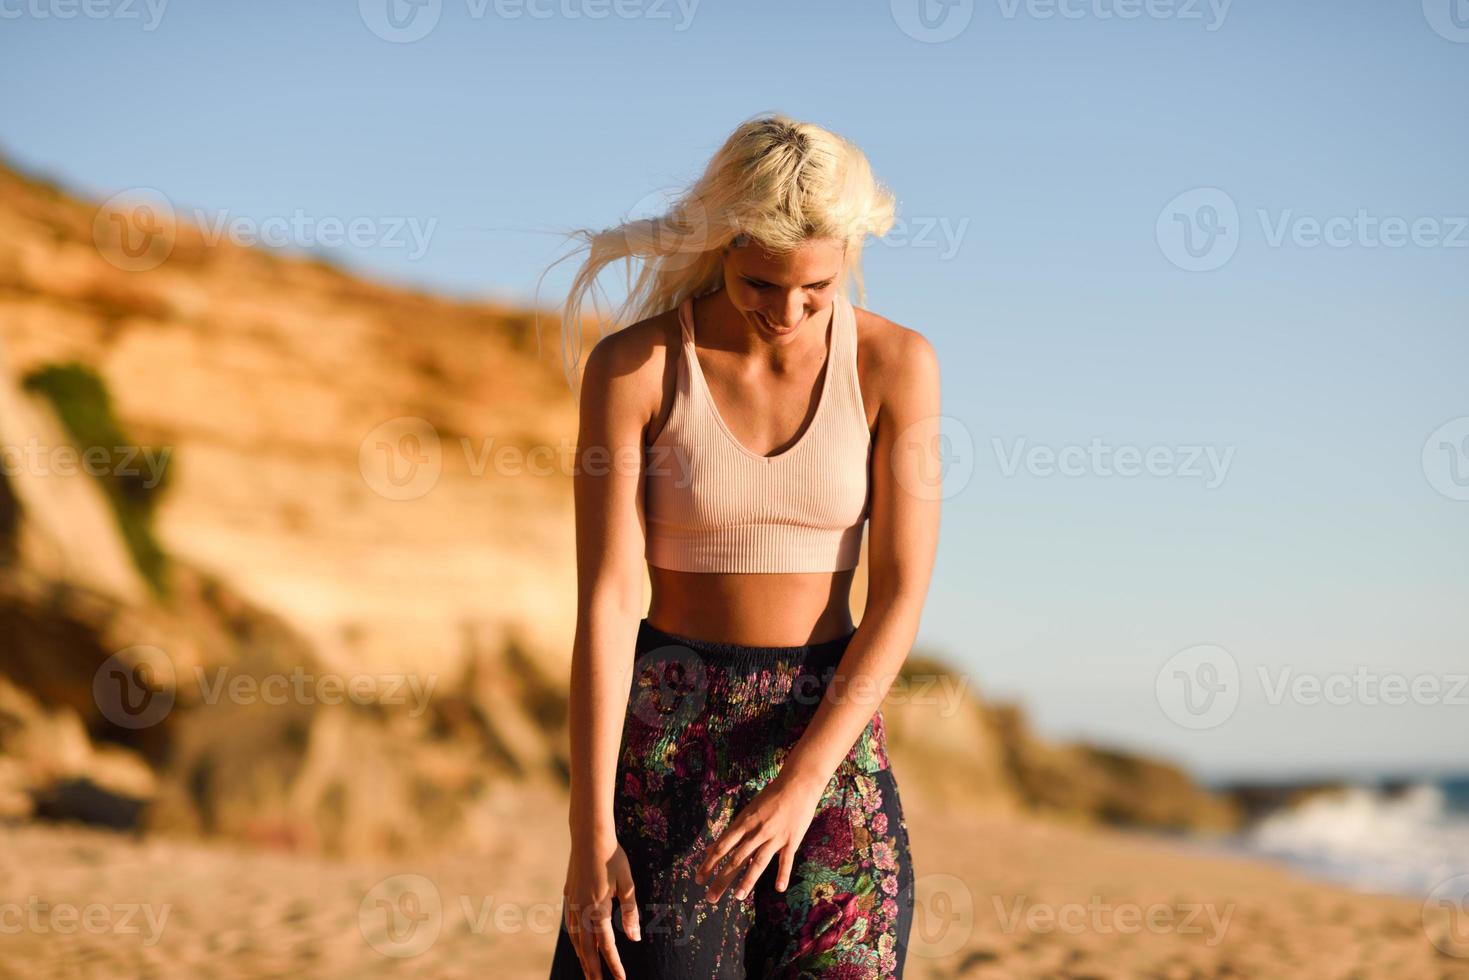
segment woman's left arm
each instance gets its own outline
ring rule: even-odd
[[[776,888],[785,890],[796,851],[827,784],[884,700],[915,640],[937,550],[944,456],[940,439],[940,382],[937,356],[928,340],[917,332],[899,326],[898,341],[882,356],[875,376],[882,379],[872,461],[868,546],[868,594],[863,616],[809,725],[786,757],[779,774],[744,808],[707,852],[696,874],[701,884],[727,854],[731,859],[706,892],[715,901],[741,870],[746,872],[735,893],[746,895],[774,854],[781,856]]]

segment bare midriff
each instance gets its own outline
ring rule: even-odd
[[[856,569],[806,573],[697,573],[672,570],[650,565],[651,600],[647,621],[662,631],[691,638],[750,646],[799,646],[841,638],[854,629],[849,600]]]

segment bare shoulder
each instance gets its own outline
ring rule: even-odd
[[[654,417],[662,400],[663,382],[667,367],[672,361],[670,354],[676,322],[673,311],[666,311],[614,331],[598,339],[586,358],[582,386],[583,396],[590,396],[610,411],[634,413],[643,425]]]
[[[928,338],[919,331],[872,312],[854,306],[858,334],[859,374],[864,400],[868,407],[869,421],[874,421],[884,405],[892,405],[899,400],[928,396],[937,390],[939,379],[937,354]]]

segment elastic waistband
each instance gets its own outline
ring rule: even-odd
[[[790,646],[749,646],[687,637],[665,631],[653,626],[645,618],[640,621],[637,643],[639,651],[662,645],[680,645],[698,652],[741,659],[765,657],[776,658],[801,658],[840,654],[850,642],[856,629],[844,636],[809,644]]]

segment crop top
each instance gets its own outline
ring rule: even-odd
[[[817,410],[794,445],[769,457],[755,454],[738,442],[721,417],[700,368],[694,340],[693,297],[686,298],[678,308],[682,339],[674,401],[665,425],[647,448],[645,480],[646,558],[653,567],[692,572],[827,572],[854,568],[858,561],[863,529],[870,512],[869,461],[872,441],[858,380],[856,315],[849,301],[838,292],[833,302],[828,350]]]

